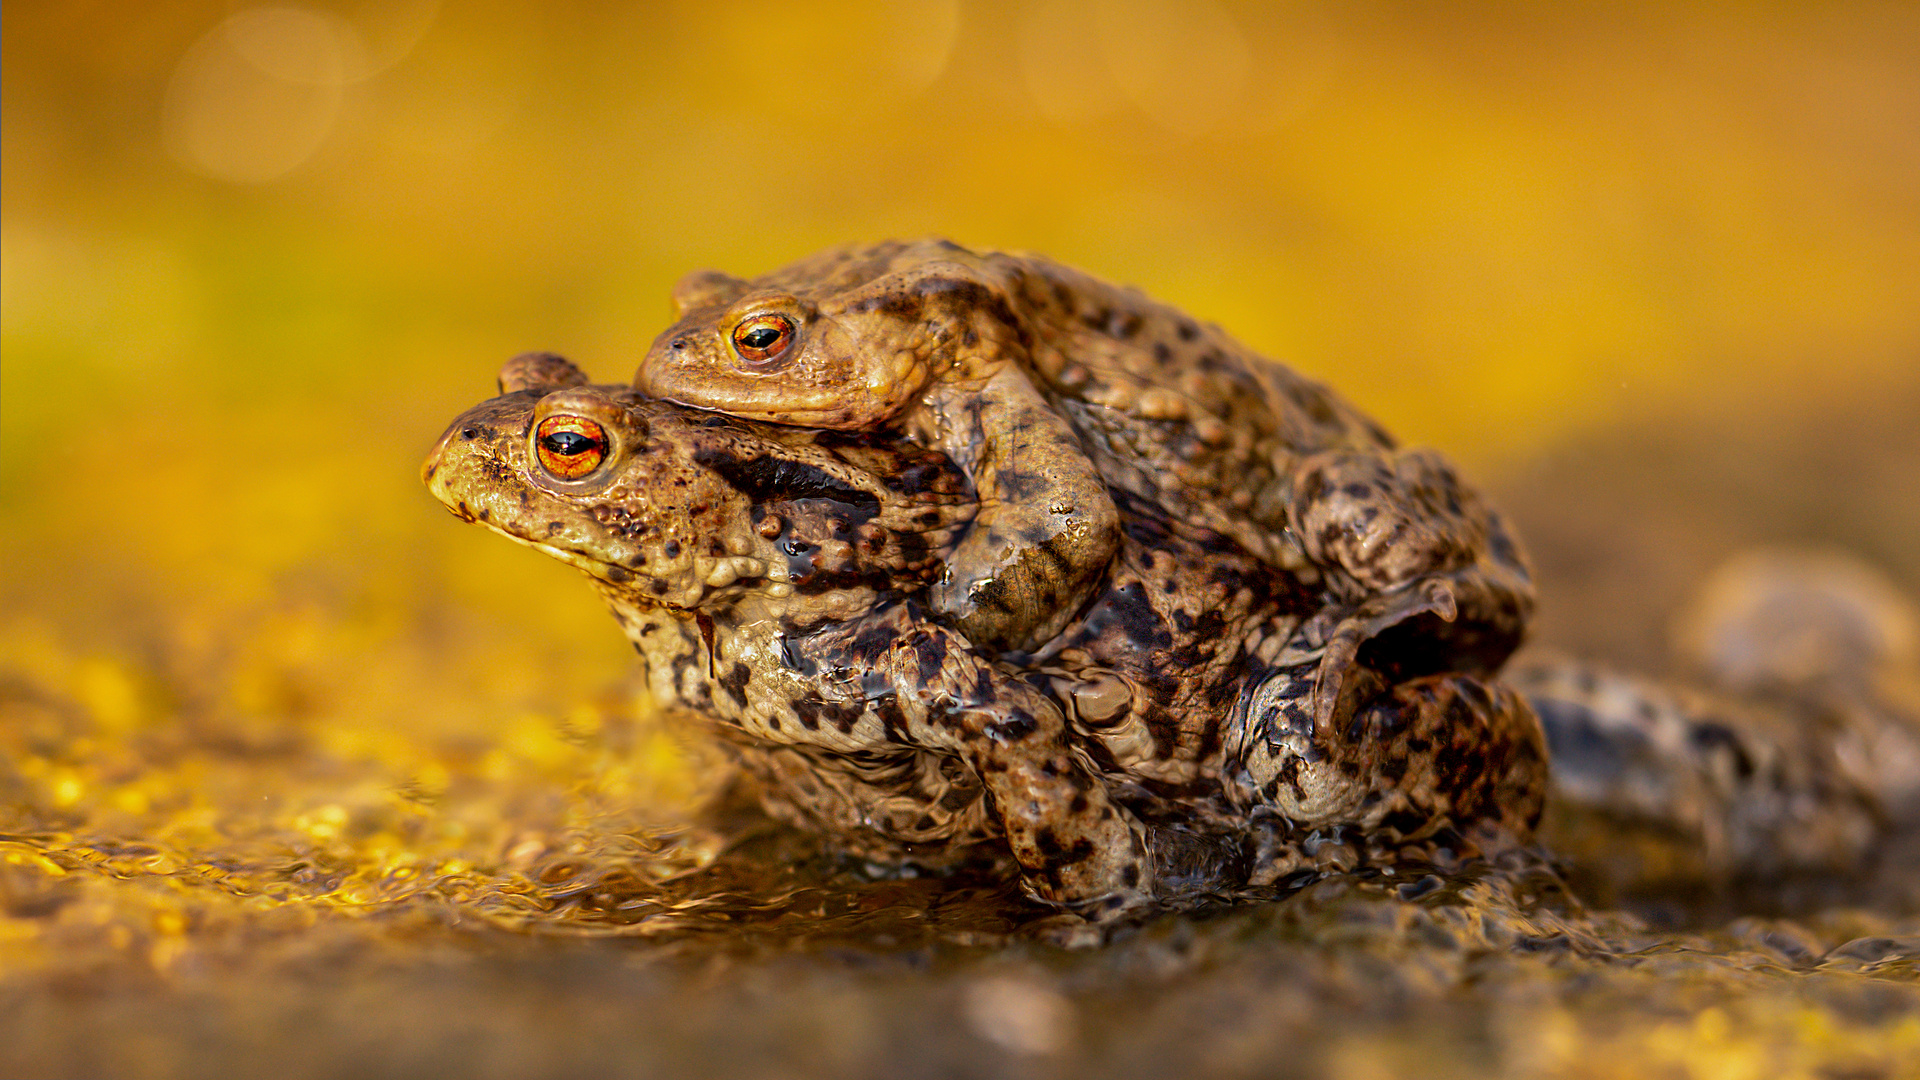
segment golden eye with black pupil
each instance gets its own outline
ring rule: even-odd
[[[548,417],[539,424],[534,442],[540,463],[551,475],[564,480],[578,479],[593,472],[605,459],[609,444],[605,432],[598,423],[581,417],[558,415]]]
[[[756,364],[763,364],[779,358],[790,346],[795,336],[795,323],[784,315],[766,314],[751,317],[742,321],[732,332],[732,341],[735,349],[744,361]]]

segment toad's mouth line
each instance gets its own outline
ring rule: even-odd
[[[743,594],[756,588],[775,598],[791,592],[792,584],[769,577],[765,561],[745,556],[696,557],[682,569],[666,576],[639,571],[610,562],[592,554],[515,534],[487,521],[480,521],[484,528],[582,571],[594,580],[650,604],[690,611],[704,607],[724,593]]]

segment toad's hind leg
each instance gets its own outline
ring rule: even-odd
[[[951,618],[976,646],[1031,650],[1059,633],[1076,614],[1107,567],[1118,546],[1118,512],[1103,479],[1068,422],[1046,403],[1022,371],[1009,369],[998,374],[963,407],[969,412],[949,429],[961,446],[943,448],[969,468],[981,507],[969,531],[950,558],[948,574],[930,590],[934,608]]]
[[[1310,559],[1328,571],[1329,590],[1353,601],[1331,625],[1311,625],[1303,636],[1324,647],[1315,689],[1315,719],[1330,721],[1357,663],[1366,662],[1394,680],[1451,670],[1483,675],[1495,671],[1519,643],[1535,597],[1526,558],[1500,515],[1473,496],[1443,459],[1425,451],[1382,453],[1332,449],[1303,459],[1293,471],[1288,525]]]
[[[1455,674],[1427,676],[1397,683],[1327,724],[1316,723],[1297,690],[1307,681],[1300,672],[1279,672],[1252,697],[1245,765],[1264,803],[1292,822],[1310,828],[1344,824],[1386,847],[1451,828],[1472,846],[1484,851],[1527,839],[1541,812],[1547,781],[1547,755],[1539,722],[1525,700],[1503,684]]]

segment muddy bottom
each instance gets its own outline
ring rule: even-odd
[[[694,770],[700,751],[616,687],[583,713],[434,742],[400,769],[371,735],[346,739],[322,720],[266,724],[261,717],[325,712],[266,692],[263,715],[204,707],[193,667],[104,668],[68,645],[33,638],[0,655],[0,1075],[13,1076],[1172,1076],[1920,1077],[1920,835],[1896,832],[1875,862],[1848,879],[1620,887],[1567,860],[1593,823],[1555,817],[1538,857],[1327,878],[1271,901],[1208,904],[1098,937],[1021,900],[991,868],[917,879],[836,859],[708,790],[660,779]],[[1732,418],[1572,445],[1493,486],[1532,544],[1542,573],[1541,646],[1661,674],[1665,622],[1687,587],[1725,556],[1755,542],[1831,543],[1869,558],[1911,591],[1920,581],[1920,393],[1855,407],[1842,434],[1812,420]]]

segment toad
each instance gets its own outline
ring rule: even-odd
[[[1547,770],[1541,731],[1527,704],[1491,676],[1519,632],[1519,606],[1484,606],[1455,637],[1442,619],[1400,619],[1356,645],[1337,632],[1400,605],[1356,588],[1371,577],[1313,562],[1304,541],[1294,569],[1126,482],[1103,483],[1112,530],[1082,599],[1017,648],[993,648],[938,613],[952,564],[1003,501],[937,448],[898,430],[816,430],[694,410],[619,386],[596,386],[560,357],[533,354],[508,363],[498,395],[453,421],[423,469],[428,488],[457,515],[580,568],[598,586],[641,658],[656,700],[704,715],[760,787],[768,810],[863,858],[939,868],[982,851],[1005,853],[1033,898],[1092,919],[1106,919],[1155,902],[1359,865],[1417,847],[1437,856],[1490,850],[1525,838],[1540,809]],[[1425,536],[1493,518],[1467,491],[1447,485],[1443,499],[1417,517]],[[1472,597],[1473,559],[1402,588]],[[1338,693],[1324,694],[1327,656],[1343,646]],[[1393,538],[1321,536],[1355,551]],[[1396,478],[1400,460],[1382,451],[1374,461],[1383,477]],[[1114,460],[1125,446],[1117,440],[1085,461]]]
[[[981,648],[1033,651],[1054,638],[1087,607],[1124,542],[1125,499],[1143,500],[1171,520],[1217,533],[1279,573],[1348,606],[1324,628],[1323,666],[1310,705],[1316,723],[1329,724],[1359,649],[1386,633],[1420,640],[1427,670],[1491,668],[1513,648],[1533,602],[1528,568],[1500,519],[1469,497],[1446,464],[1431,453],[1401,451],[1383,430],[1328,390],[1169,306],[1041,257],[969,250],[942,239],[837,248],[749,280],[709,271],[688,275],[672,290],[677,321],[658,336],[639,366],[634,385],[652,396],[749,419],[842,431],[897,430],[952,460],[978,492],[978,515],[925,593],[928,606]]]

